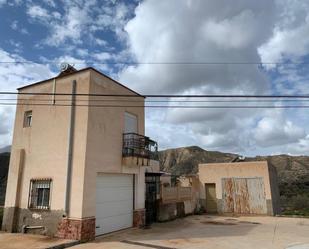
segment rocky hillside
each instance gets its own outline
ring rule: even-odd
[[[225,153],[214,151],[207,151],[197,146],[193,146],[191,147],[187,147],[172,149],[165,150],[159,152],[159,157],[161,168],[161,170],[169,172],[175,175],[190,174],[197,173],[198,169],[198,164],[201,163],[231,162],[231,161],[239,156],[235,154]]]
[[[0,153],[0,206],[4,205],[5,195],[7,178],[9,163],[10,157],[10,153]]]
[[[277,169],[279,186],[283,204],[289,206],[309,207],[309,156],[299,156],[277,155],[275,156],[258,157],[250,158],[246,158],[245,161],[266,160]],[[197,173],[199,163],[230,162],[239,156],[238,154],[225,153],[214,151],[208,151],[196,146],[173,149],[170,149],[159,152],[159,158],[161,165],[161,170],[169,172],[175,175],[179,175]],[[0,206],[3,205],[6,186],[6,182],[10,153],[0,153]]]
[[[281,195],[282,205],[300,207],[298,208],[309,207],[309,156],[300,156],[274,155],[276,156],[254,157],[244,159],[247,161],[266,160],[276,168],[278,176],[279,189]],[[197,173],[199,163],[230,162],[240,155],[212,151],[208,151],[196,146],[191,147],[187,147],[165,150],[159,152],[159,158],[161,165],[161,170],[177,175]]]

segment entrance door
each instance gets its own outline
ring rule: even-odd
[[[157,188],[160,181],[160,177],[159,174],[155,173],[146,173],[145,175],[145,179],[146,195],[145,199],[146,219],[146,225],[150,225],[152,223],[156,221],[157,211]]]
[[[108,233],[126,228],[132,227],[133,223],[133,175],[123,174],[99,174],[96,179],[96,235],[100,235]]]
[[[213,183],[208,183],[206,184],[205,184],[206,202],[206,212],[209,213],[216,213],[217,211],[217,207],[216,190],[216,185]]]

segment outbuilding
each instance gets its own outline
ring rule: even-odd
[[[208,213],[247,214],[272,215],[278,214],[280,211],[279,200],[279,193],[275,168],[267,163],[267,161],[257,161],[253,162],[243,162],[221,163],[215,163],[199,164],[200,198],[200,202],[202,206]]]

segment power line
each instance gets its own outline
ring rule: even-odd
[[[138,102],[147,103],[180,103],[178,102],[185,103],[264,103],[285,102],[309,102],[309,99],[274,99],[272,100],[268,99],[262,100],[264,99],[248,100],[234,100],[236,99],[230,100],[135,100],[129,99],[131,100],[121,99],[122,100],[116,99],[75,99],[76,102],[123,102],[140,103]],[[17,101],[17,100],[21,101],[42,102],[49,102],[52,100],[48,99],[30,99],[4,98],[0,98],[0,101]],[[60,102],[72,101],[68,98],[66,99],[55,99],[55,101]]]
[[[207,105],[199,106],[191,106],[175,105],[171,106],[167,105],[86,105],[76,104],[73,106],[80,107],[92,107],[113,108],[118,108],[116,107],[122,108],[126,107],[143,108],[163,108],[170,109],[174,108],[191,109],[290,109],[294,108],[301,109],[305,109],[309,108],[309,105],[278,105],[280,106],[270,105],[259,106],[257,105],[251,106],[239,105],[241,106],[231,105],[226,105],[214,106],[210,105],[206,106]],[[73,105],[69,104],[48,104],[42,103],[44,104],[38,103],[10,103],[0,102],[0,105],[4,105],[13,106],[17,105],[26,106],[56,106],[69,107]]]
[[[137,98],[141,97],[156,98],[268,98],[296,98],[294,99],[303,98],[309,98],[309,94],[295,95],[230,95],[216,94],[212,95],[208,94],[204,95],[188,95],[166,94],[155,94],[143,95],[121,94],[102,94],[82,93],[78,93],[74,94],[70,93],[50,93],[42,92],[44,93],[32,92],[0,92],[0,95],[31,95],[54,96],[87,96],[110,97],[132,97]]]
[[[73,65],[108,65],[308,65],[309,63],[309,62],[257,62],[243,61],[219,62],[204,61],[196,62],[183,61],[179,61],[153,62],[132,62],[127,61],[109,62],[92,62],[88,61],[82,62],[77,61],[75,62],[66,62]],[[27,64],[44,65],[48,64],[57,65],[61,65],[61,62],[49,61],[42,62],[28,61],[0,61],[0,64]]]

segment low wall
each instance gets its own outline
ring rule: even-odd
[[[165,204],[161,203],[159,206],[157,214],[157,221],[162,222],[173,220],[177,218],[184,217],[187,215],[185,211],[185,206],[184,202],[174,202],[176,203],[171,203]]]
[[[71,219],[63,217],[64,211],[62,210],[36,210],[24,209],[13,207],[9,208],[5,208],[4,211],[2,230],[8,232],[23,232],[27,233],[36,234],[46,235],[52,237],[57,237],[67,239],[71,239],[83,241],[93,240],[95,236],[95,219],[94,217],[83,219]],[[26,228],[28,227],[35,227],[33,228]]]
[[[59,223],[63,217],[64,211],[60,210],[38,211],[32,211],[32,210],[13,207],[8,208],[4,208],[4,212],[2,228],[4,231],[13,232],[23,232],[23,227],[30,226],[40,226],[44,227],[40,229],[35,229],[27,230],[27,228],[25,232],[42,234],[50,236],[54,236],[57,232]]]

